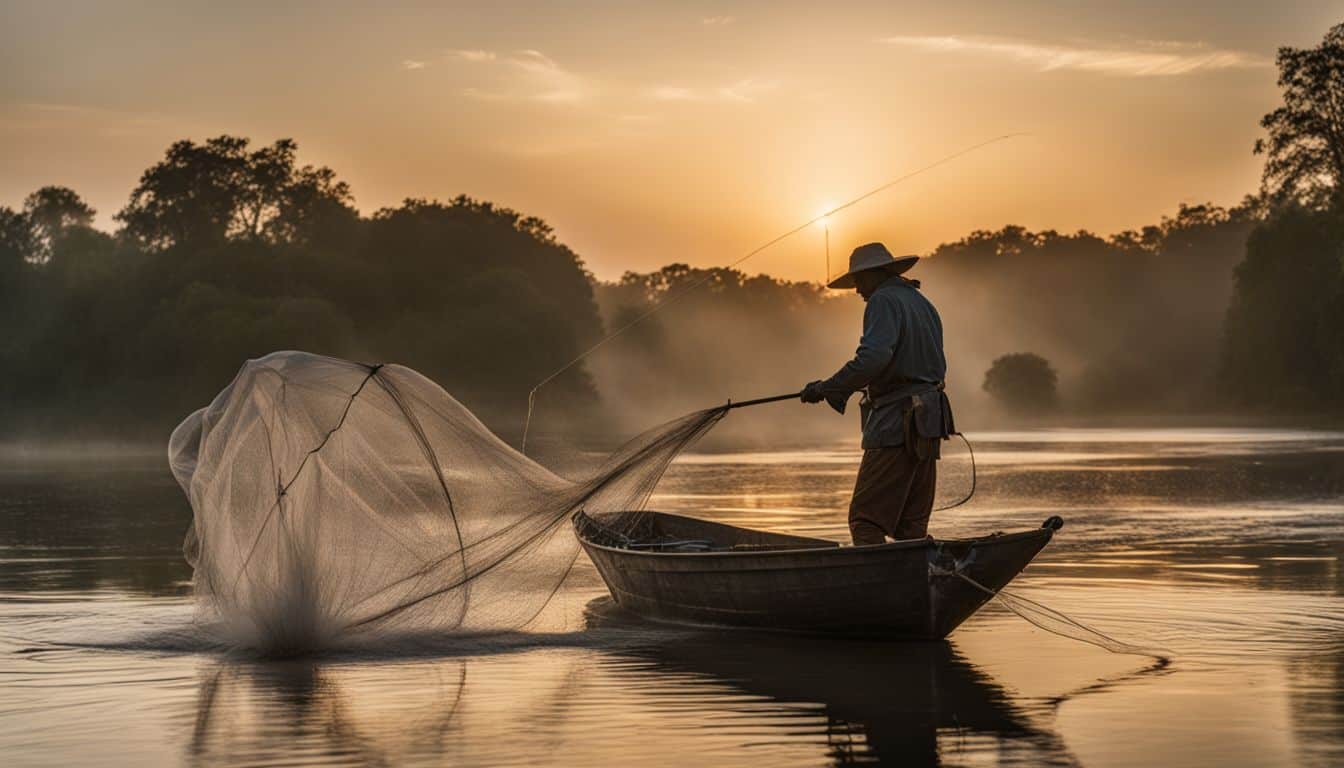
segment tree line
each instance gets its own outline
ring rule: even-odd
[[[977,232],[939,247],[910,272],[941,311],[949,360],[948,388],[960,412],[976,417],[990,407],[981,390],[1002,405],[1030,416],[1057,407],[1071,414],[1135,415],[1235,407],[1222,392],[1219,371],[1224,319],[1234,292],[1234,270],[1243,257],[1247,236],[1264,217],[1255,199],[1230,209],[1209,205],[1181,206],[1175,215],[1143,229],[1105,237],[1088,232],[1031,231],[1015,226]],[[593,361],[595,379],[654,401],[679,401],[684,408],[716,400],[723,392],[771,392],[833,373],[851,354],[860,329],[861,304],[852,294],[826,291],[816,284],[787,282],[725,270],[705,270],[673,265],[649,274],[628,273],[618,282],[598,286],[597,300],[609,327],[620,328],[669,295],[682,297],[621,335],[608,362]],[[996,360],[1006,366],[985,380]],[[691,293],[684,286],[705,283]]]
[[[1084,360],[1073,398],[1099,406],[1171,404],[1185,410],[1215,407],[1253,412],[1338,415],[1344,408],[1344,23],[1331,28],[1316,48],[1281,47],[1276,58],[1283,103],[1260,120],[1266,134],[1252,149],[1265,157],[1261,188],[1236,208],[1182,207],[1177,217],[1139,233],[1123,233],[1104,245],[1082,232],[1069,244],[1054,233],[1027,234],[1010,228],[996,234],[979,234],[951,247],[954,254],[978,249],[980,258],[1012,254],[1008,272],[988,281],[1022,291],[1037,290],[1047,301],[1021,304],[1021,323],[1035,326],[1036,342],[1063,358]],[[1070,245],[1090,254],[1065,272],[1032,265],[1053,247]],[[1045,355],[1024,368],[1020,357],[1014,360],[1016,376],[1041,385],[1056,376]],[[1004,392],[1002,376],[985,387]],[[953,269],[953,260],[936,263]]]
[[[209,401],[246,359],[278,349],[300,349],[356,359],[405,363],[428,374],[485,417],[502,419],[508,403],[524,402],[531,384],[573,357],[602,333],[589,272],[543,221],[463,196],[446,203],[414,199],[363,217],[354,209],[350,190],[330,169],[298,165],[296,144],[288,139],[254,149],[246,138],[223,136],[200,143],[178,141],[142,177],[115,219],[121,227],[111,234],[92,227],[95,212],[72,190],[51,186],[33,192],[18,210],[0,207],[0,370],[0,432],[10,435],[89,432],[133,437],[160,436],[185,414]],[[593,382],[580,370],[555,381],[553,396],[592,402]]]

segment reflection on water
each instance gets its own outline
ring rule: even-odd
[[[573,763],[672,764],[702,752],[704,759],[736,755],[735,764],[757,759],[773,764],[938,764],[941,756],[990,751],[1006,764],[1071,765],[1079,763],[1050,726],[1052,702],[1038,703],[1032,713],[947,643],[913,643],[896,652],[880,643],[831,642],[820,655],[815,640],[716,631],[657,631],[614,612],[608,599],[593,600],[586,642],[580,647],[548,652],[502,647],[461,655],[446,646],[433,655],[265,662],[221,661],[202,668],[188,753],[193,764],[236,765],[306,761],[323,764],[400,765],[452,756],[481,764],[544,760],[558,749]],[[638,709],[612,720],[626,705]]]
[[[587,638],[581,646],[542,651],[505,642],[461,655],[446,647],[431,655],[267,662],[219,661],[202,669],[188,753],[192,764],[263,764],[294,761],[372,765],[430,762],[449,754],[476,764],[554,760],[559,749],[570,763],[672,764],[728,758],[731,763],[939,765],[941,755],[991,751],[1001,762],[1031,765],[1074,765],[1078,762],[1049,724],[1053,702],[1038,703],[1032,712],[945,642],[903,644],[899,653],[879,642],[834,641],[820,654],[815,640],[785,636],[704,630],[659,630],[614,612],[608,598],[596,598],[590,605]]]
[[[379,695],[372,715],[358,675],[350,675],[351,667],[334,666],[309,659],[266,663],[221,662],[204,673],[199,687],[196,715],[188,750],[193,765],[291,763],[296,755],[310,755],[327,764],[335,762],[363,765],[399,765],[419,757],[440,754],[466,688],[467,663],[463,660],[405,665],[398,671],[414,673],[417,685],[394,696]]]
[[[362,654],[268,663],[220,654],[194,631],[180,544],[189,511],[167,472],[153,466],[16,465],[0,468],[0,751],[9,765],[381,765],[452,764],[789,765],[1147,765],[1344,765],[1344,435],[1308,432],[1071,430],[979,436],[980,487],[974,503],[934,518],[934,532],[949,536],[1034,526],[1051,513],[1066,517],[1066,527],[1015,587],[1125,640],[1173,648],[1174,663],[1163,668],[1044,634],[1002,611],[987,608],[942,643],[893,644],[686,629],[643,622],[616,611],[586,562],[560,596],[579,618],[561,634],[424,638]],[[700,454],[675,465],[653,502],[657,507],[755,527],[841,538],[855,450],[808,453]],[[970,465],[953,453],[944,464],[944,495],[960,496]]]
[[[890,643],[834,640],[819,647],[816,639],[746,633],[702,632],[669,644],[643,646],[623,653],[642,662],[641,670],[654,681],[690,674],[740,691],[745,695],[796,707],[800,714],[812,714],[811,728],[824,727],[825,753],[830,762],[843,765],[873,761],[922,765],[938,765],[940,754],[956,749],[950,745],[940,745],[940,739],[971,740],[982,748],[1035,765],[1074,764],[1061,739],[1040,722],[1048,718],[1026,712],[998,683],[966,661],[948,642],[907,643],[894,650]],[[594,602],[596,611],[610,610],[608,597]]]

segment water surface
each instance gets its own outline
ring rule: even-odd
[[[576,619],[564,632],[439,639],[417,647],[295,661],[259,661],[208,646],[191,626],[190,577],[179,550],[190,510],[164,467],[141,461],[11,461],[0,467],[0,750],[6,765],[536,765],[822,765],[864,763],[907,765],[1339,765],[1344,754],[1344,434],[1257,430],[1055,430],[973,435],[980,470],[973,502],[934,516],[933,533],[958,536],[1030,527],[1057,513],[1067,525],[1012,588],[1127,641],[1171,649],[1171,663],[1114,654],[1043,632],[1000,608],[986,607],[943,643],[908,644],[827,640],[650,625],[614,610],[592,568],[583,560],[559,598]],[[674,465],[653,506],[736,524],[841,539],[858,451],[843,447],[820,451],[691,455]],[[964,455],[954,449],[942,467],[944,500],[956,500],[970,483]]]

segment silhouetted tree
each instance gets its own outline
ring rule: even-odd
[[[28,215],[6,207],[0,207],[0,323],[4,324],[5,330],[0,332],[0,368],[13,361],[13,353],[19,348],[27,326],[21,306],[28,290],[34,261],[39,253],[39,244],[37,234]],[[7,348],[10,354],[3,354]]]
[[[1031,353],[1014,353],[997,358],[986,373],[982,388],[1002,406],[1013,409],[1039,411],[1054,408],[1058,403],[1057,374],[1045,358]]]
[[[1252,233],[1248,242],[1245,259],[1236,269],[1236,291],[1227,315],[1221,374],[1225,390],[1240,403],[1294,410],[1344,406],[1344,223],[1339,215],[1288,205]]]
[[[1235,270],[1235,291],[1226,317],[1220,374],[1224,392],[1243,405],[1299,410],[1344,407],[1344,33],[1342,23],[1330,29],[1319,47],[1305,49],[1281,48],[1277,57],[1285,104],[1261,120],[1269,139],[1256,142],[1255,151],[1268,154],[1261,181],[1270,210],[1268,218],[1251,233],[1242,263]]]
[[[504,432],[519,429],[527,390],[599,337],[602,327],[593,298],[591,278],[577,255],[558,241],[545,221],[463,196],[448,203],[414,200],[363,219],[351,205],[350,189],[331,169],[297,164],[297,145],[286,139],[253,151],[247,139],[223,136],[200,143],[178,141],[143,176],[117,220],[125,226],[119,238],[92,228],[93,211],[72,190],[48,186],[29,196],[24,212],[0,207],[0,423],[6,437],[25,429],[126,432],[137,425],[160,437],[183,414],[209,400],[247,358],[290,347],[366,360],[401,362],[426,371]],[[582,365],[552,383],[544,395],[563,402],[557,413],[594,401],[594,388]]]
[[[1341,182],[1344,178],[1344,23],[1329,29],[1319,47],[1302,49],[1283,47],[1278,50],[1279,84],[1283,91],[1284,104],[1263,117],[1261,123],[1269,135],[1255,143],[1254,152],[1267,155],[1263,178],[1265,191],[1274,201],[1294,200],[1310,206],[1338,203]]]
[[[359,217],[352,205],[353,197],[347,183],[337,180],[334,171],[326,167],[305,166],[292,172],[283,186],[272,218],[264,224],[264,232],[270,241],[309,246],[348,243],[358,226]]]
[[[0,207],[0,274],[7,276],[17,274],[26,263],[37,258],[40,250],[38,235],[30,217],[26,213],[17,211],[7,207]]]
[[[694,303],[711,299],[730,301],[741,306],[768,303],[776,307],[797,307],[815,304],[824,297],[824,288],[814,283],[780,280],[763,274],[752,276],[732,268],[694,268],[684,263],[672,263],[650,273],[626,272],[612,290],[619,295],[618,304],[632,307],[647,306],[670,299]]]
[[[410,198],[399,207],[383,209],[374,214],[359,258],[378,275],[379,291],[360,286],[361,295],[354,303],[357,320],[367,323],[378,349],[388,358],[416,366],[481,408],[496,403],[523,403],[530,388],[600,337],[602,326],[593,297],[591,279],[577,255],[556,241],[550,227],[541,220],[462,195],[448,203]],[[546,397],[592,398],[594,387],[580,366],[549,385]]]
[[[149,249],[163,249],[174,245],[213,246],[224,242],[240,206],[243,169],[246,164],[247,139],[222,136],[205,141],[204,146],[185,139],[169,146],[164,160],[145,171],[126,206],[114,217],[124,225],[124,233]]]
[[[265,235],[281,241],[310,236],[314,225],[321,225],[324,215],[338,214],[345,219],[352,217],[350,189],[327,168],[296,167],[297,144],[284,138],[267,147],[248,152],[250,140],[226,135],[213,138],[200,145],[186,140],[171,144],[164,159],[146,171],[132,193],[130,203],[114,217],[125,225],[125,234],[149,248],[160,250],[179,244],[200,248],[217,246],[229,239],[262,239]]]
[[[69,188],[57,186],[45,186],[28,195],[24,202],[24,211],[30,220],[38,240],[39,260],[45,260],[50,258],[55,243],[70,227],[91,227],[96,211],[82,200],[79,195]]]

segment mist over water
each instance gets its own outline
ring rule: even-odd
[[[314,658],[275,662],[224,651],[195,620],[180,538],[190,514],[171,477],[158,465],[106,468],[84,462],[0,470],[0,676],[0,750],[22,765],[189,763],[203,765],[385,763],[719,765],[915,764],[1137,765],[1336,764],[1344,749],[1344,641],[1344,550],[1344,434],[1306,431],[1116,429],[973,433],[980,469],[980,488],[972,504],[934,516],[932,532],[947,537],[1033,527],[1054,513],[1067,524],[1014,588],[1125,641],[1169,647],[1175,655],[1166,668],[1055,637],[989,605],[943,643],[900,645],[699,630],[644,623],[614,610],[591,566],[583,560],[556,600],[562,620],[533,632],[481,635],[384,636]],[[682,457],[656,492],[653,507],[743,525],[842,539],[858,450],[850,443],[819,451],[696,453]],[[943,461],[944,494],[955,495],[963,461]]]
[[[1247,423],[1257,412],[1222,397],[1218,366],[1226,344],[1223,322],[1233,295],[1234,267],[1244,258],[1247,235],[1255,221],[1250,209],[1183,205],[1175,215],[1141,232],[1064,234],[1008,226],[996,231],[977,231],[934,250],[908,271],[941,314],[948,367],[947,387],[961,429],[1048,423],[1170,424],[1172,418],[1226,424]],[[864,304],[854,293],[729,270],[673,266],[596,285],[595,294],[606,330],[623,332],[583,361],[601,400],[600,412],[625,431],[716,403],[798,391],[806,382],[830,376],[853,355],[861,333]],[[776,408],[736,414],[708,437],[714,446],[790,447],[842,440],[857,432],[857,415],[838,418],[828,408]],[[1030,403],[996,402],[983,389],[987,371],[1001,357],[1022,352],[1042,356],[1057,375],[1056,408],[1029,407]],[[554,419],[560,405],[543,406]],[[837,248],[842,260],[854,243]]]

